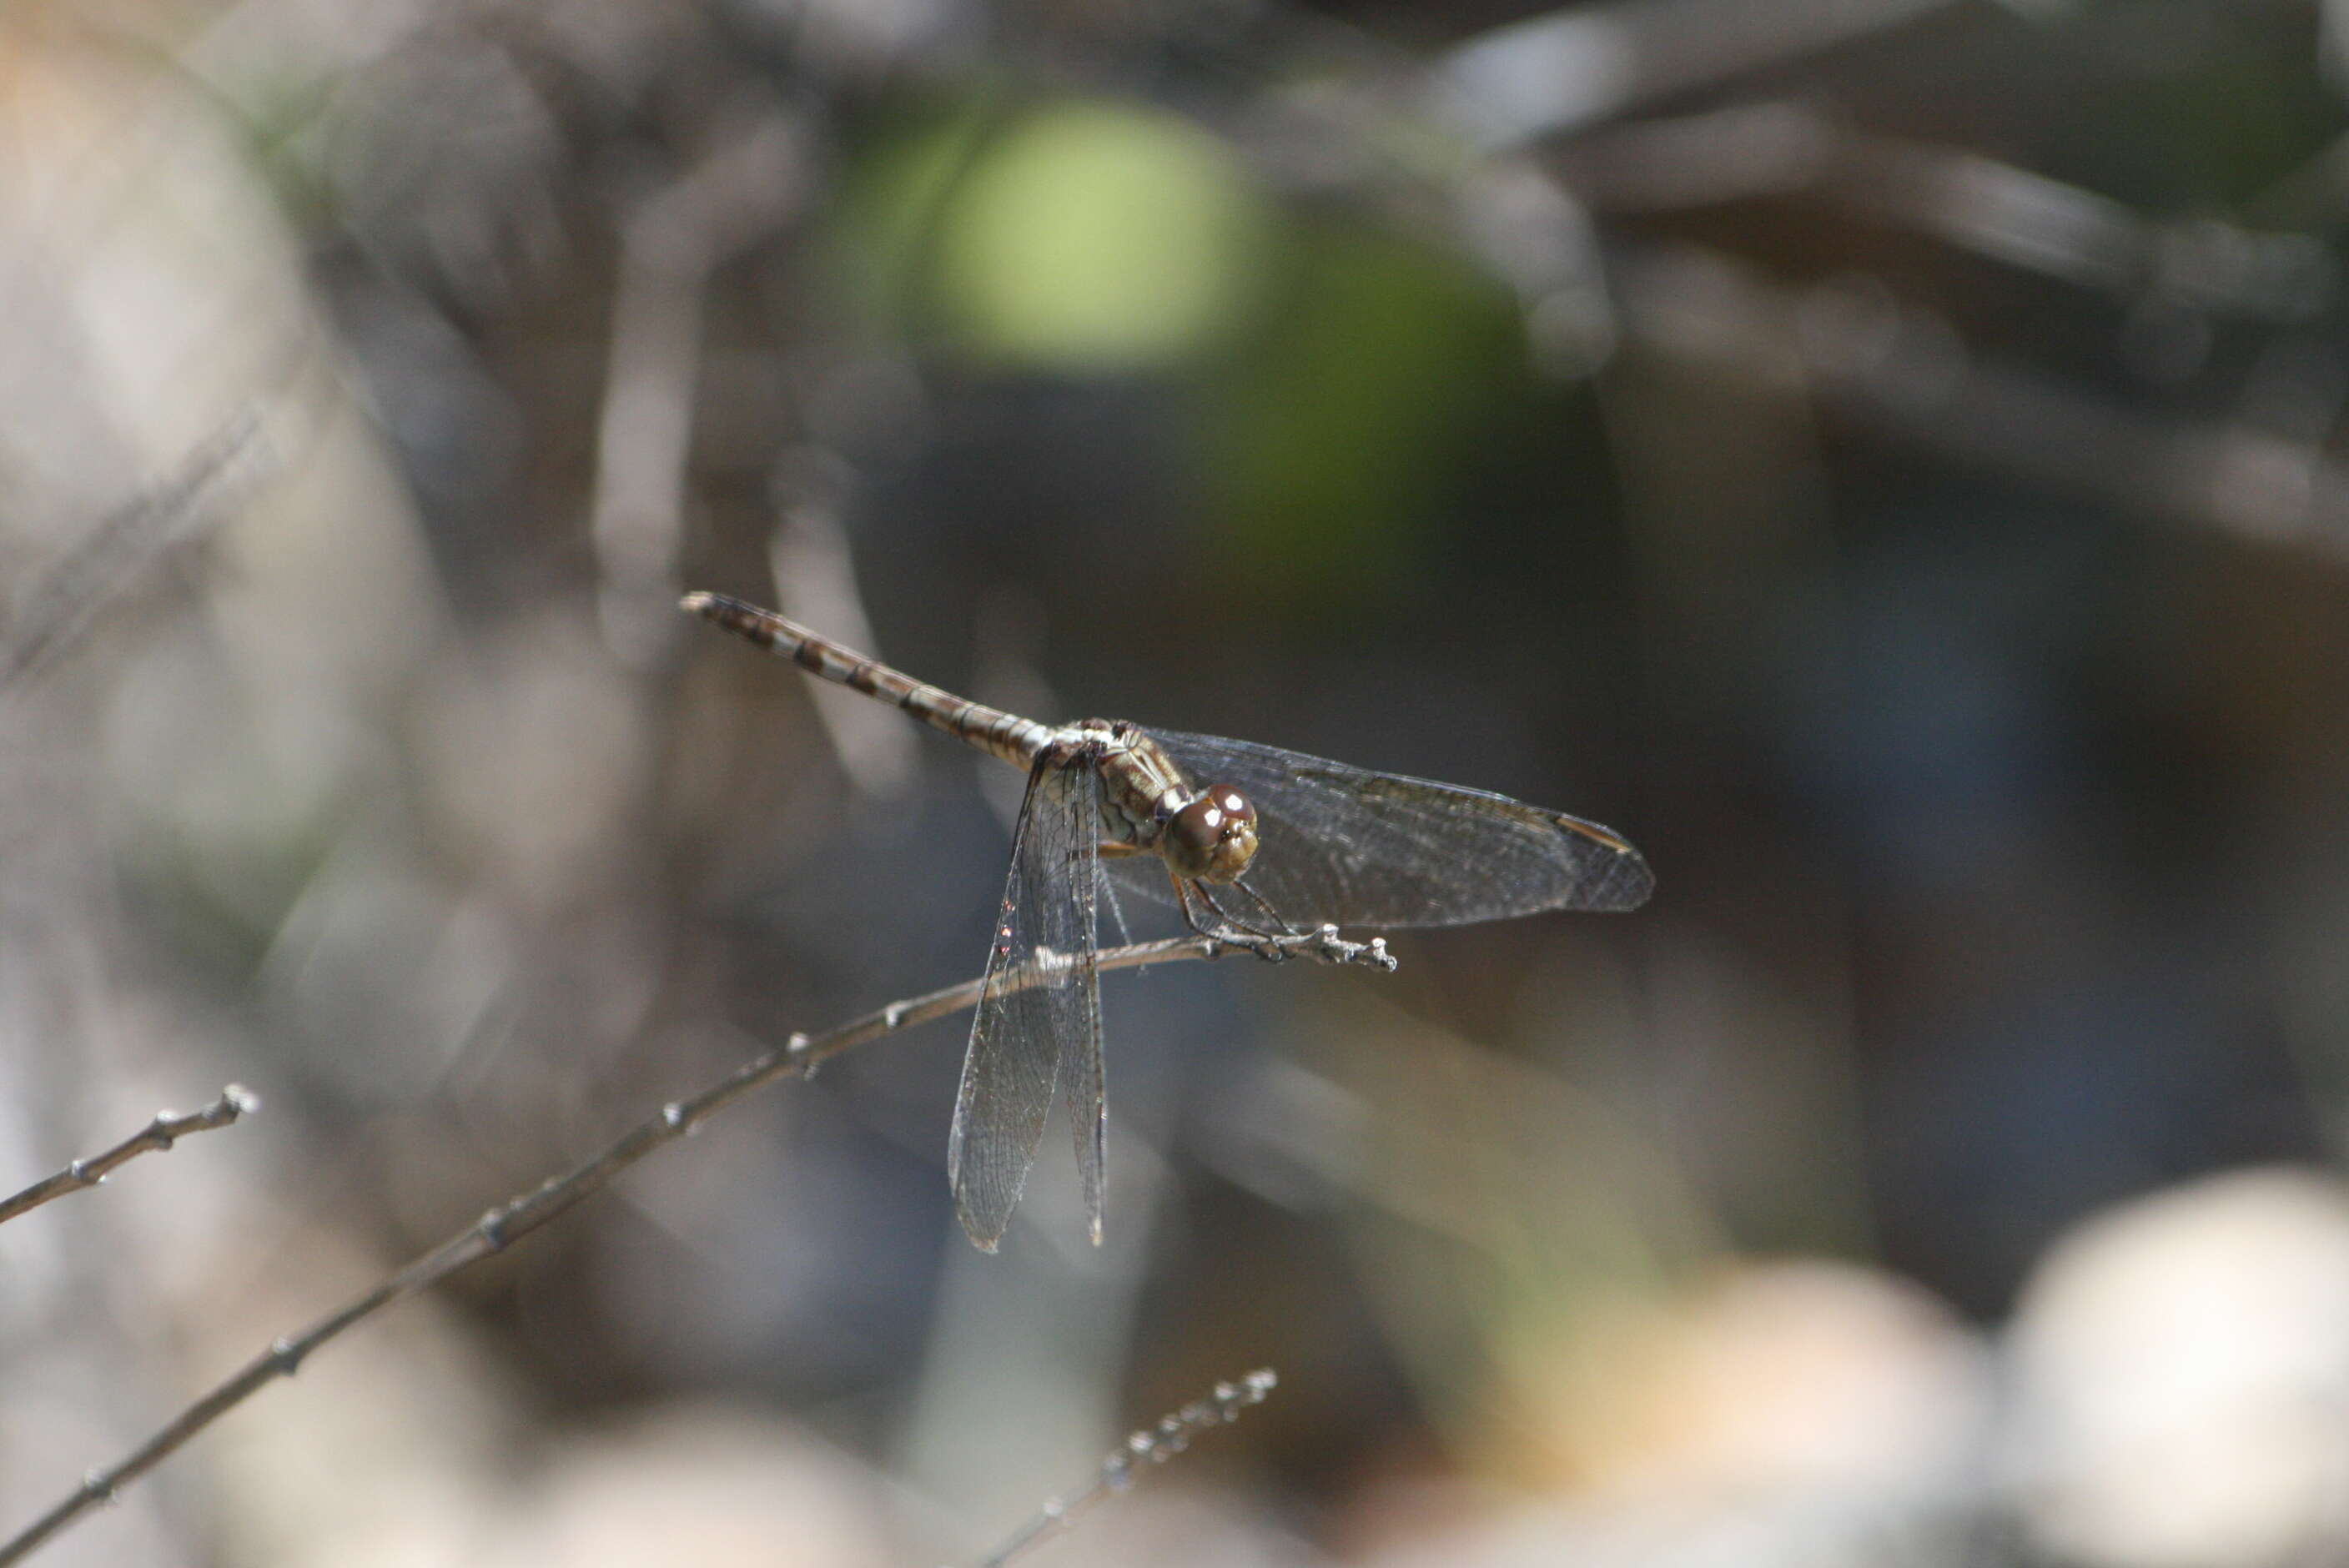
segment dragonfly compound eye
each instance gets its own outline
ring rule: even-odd
[[[1257,814],[1252,805],[1238,790],[1219,785],[1206,790],[1174,814],[1165,832],[1163,853],[1177,875],[1218,883],[1230,883],[1246,871],[1257,850]]]

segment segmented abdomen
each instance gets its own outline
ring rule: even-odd
[[[965,699],[840,645],[782,616],[722,595],[695,592],[682,601],[684,609],[792,661],[809,673],[887,702],[974,747],[1025,769],[1058,733],[1050,727]]]

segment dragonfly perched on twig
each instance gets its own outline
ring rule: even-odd
[[[949,1179],[964,1229],[982,1250],[994,1250],[1019,1198],[1057,1086],[1071,1119],[1092,1240],[1101,1241],[1106,1124],[1096,961],[1100,869],[1115,870],[1123,885],[1174,903],[1198,934],[1280,957],[1341,924],[1395,927],[1466,923],[1549,910],[1630,910],[1649,897],[1653,878],[1635,849],[1606,827],[1485,791],[1371,771],[1272,747],[1098,719],[1051,727],[961,698],[849,650],[776,614],[719,594],[691,593],[682,607],[825,678],[886,702],[1029,773],[1008,880],[962,1075],[948,1146]]]

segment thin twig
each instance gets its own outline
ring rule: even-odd
[[[236,1373],[191,1404],[123,1459],[88,1474],[78,1487],[16,1537],[0,1545],[0,1568],[17,1563],[98,1504],[108,1501],[248,1397],[276,1378],[292,1376],[310,1353],[393,1304],[416,1295],[502,1249],[600,1191],[653,1150],[683,1138],[707,1119],[774,1080],[808,1074],[824,1061],[851,1048],[975,1006],[986,982],[975,980],[885,1006],[816,1036],[795,1035],[694,1097],[671,1101],[585,1162],[500,1205],[294,1336],[279,1338]],[[1334,964],[1360,964],[1391,971],[1395,965],[1382,940],[1354,944],[1329,926],[1293,937],[1174,938],[1112,949],[1098,955],[1101,970],[1219,957],[1227,950],[1247,951],[1270,960],[1301,956]],[[997,984],[1024,990],[1055,972],[1051,965],[1030,965],[999,977]]]
[[[102,603],[119,592],[156,553],[218,515],[273,464],[262,441],[263,423],[259,411],[248,408],[233,417],[189,454],[167,480],[107,515],[9,608],[14,619],[0,633],[0,689],[35,670],[72,640]]]
[[[214,1102],[189,1114],[160,1110],[143,1130],[97,1155],[71,1161],[64,1170],[0,1202],[0,1223],[4,1223],[61,1196],[97,1186],[113,1171],[142,1153],[168,1150],[181,1136],[227,1126],[260,1108],[259,1099],[236,1084],[230,1084]]]
[[[1142,1466],[1162,1464],[1186,1449],[1196,1435],[1236,1420],[1243,1408],[1263,1402],[1278,1380],[1271,1369],[1258,1369],[1234,1383],[1218,1383],[1207,1398],[1194,1402],[1163,1418],[1154,1427],[1136,1430],[1103,1460],[1093,1480],[1085,1489],[1068,1498],[1050,1500],[1003,1542],[977,1563],[975,1568],[1000,1568],[1035,1543],[1068,1527],[1073,1517],[1108,1496],[1129,1490]]]

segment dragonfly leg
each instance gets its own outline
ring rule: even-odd
[[[1237,917],[1217,903],[1206,882],[1194,883],[1194,889],[1202,902],[1222,922],[1226,938],[1234,932],[1253,939],[1249,944],[1259,955],[1274,961],[1285,960],[1290,954],[1278,944],[1281,940],[1280,934],[1262,928]]]
[[[1191,901],[1192,884],[1170,872],[1170,881],[1175,892],[1179,907],[1185,924],[1194,934],[1210,940],[1221,940],[1225,934],[1224,929],[1210,929],[1201,922],[1195,913]]]
[[[1269,917],[1281,934],[1291,937],[1296,937],[1303,934],[1289,923],[1272,904],[1243,879],[1237,879],[1234,884],[1252,901],[1259,911]]]
[[[1203,883],[1169,873],[1185,924],[1195,934],[1212,942],[1235,944],[1262,952],[1258,944],[1271,939],[1269,934],[1234,919],[1215,902]],[[1213,917],[1213,924],[1204,923],[1193,907],[1194,895]]]

